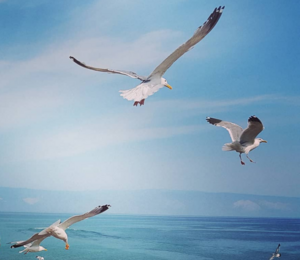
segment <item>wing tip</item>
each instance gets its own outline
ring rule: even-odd
[[[252,117],[251,115],[248,119],[248,122],[257,122],[262,124],[263,123],[259,120],[261,119],[258,119],[254,114]]]
[[[206,121],[211,124],[214,125],[216,125],[222,121],[222,120],[214,118],[208,117],[206,117]]]
[[[217,12],[222,13],[225,8],[225,6],[219,6],[217,9],[216,7],[214,11]]]

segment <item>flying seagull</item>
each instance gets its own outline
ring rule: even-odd
[[[35,257],[39,260],[44,260],[44,257],[38,256]]]
[[[67,228],[73,224],[83,220],[87,218],[89,218],[99,214],[107,210],[110,206],[111,205],[102,205],[104,206],[99,206],[88,212],[84,214],[71,217],[63,222],[62,224],[60,220],[57,221],[47,228],[38,233],[34,234],[32,237],[25,241],[16,242],[15,244],[11,246],[11,248],[15,248],[19,247],[24,246],[26,247],[24,251],[28,249],[28,252],[36,252],[41,251],[46,249],[43,248],[40,250],[34,251],[30,251],[29,249],[33,247],[36,248],[39,246],[40,242],[46,238],[50,236],[53,236],[64,241],[66,245],[65,249],[69,250],[68,237],[65,231]]]
[[[186,42],[179,47],[171,54],[159,65],[155,68],[153,72],[147,77],[138,75],[134,72],[130,71],[107,69],[93,67],[86,65],[80,61],[71,56],[70,57],[74,62],[83,67],[89,69],[101,72],[105,72],[119,74],[129,76],[129,77],[138,79],[142,82],[134,88],[128,90],[124,90],[120,91],[122,97],[128,100],[134,100],[134,106],[140,105],[144,105],[144,102],[147,97],[152,95],[160,89],[160,88],[165,87],[172,89],[172,87],[167,83],[166,79],[162,77],[166,71],[170,68],[173,63],[200,41],[212,30],[217,23],[220,18],[225,7],[221,7],[215,9],[202,26],[199,27],[191,38]]]
[[[27,254],[29,252],[33,252],[46,251],[48,250],[41,246],[40,247],[40,243],[47,237],[43,237],[41,238],[36,240],[30,243],[24,245],[25,250],[19,251],[19,253],[22,253]],[[17,242],[17,243],[21,243],[25,241],[19,241],[21,242]]]
[[[272,255],[270,259],[268,260],[271,260],[275,258],[276,256],[277,258],[281,257],[281,254],[279,252],[280,245],[279,243],[275,251]]]
[[[249,152],[259,146],[262,142],[266,143],[268,142],[260,138],[255,138],[264,128],[262,122],[255,116],[251,116],[248,120],[248,127],[243,130],[243,128],[233,123],[214,118],[208,117],[206,118],[207,122],[216,126],[222,127],[226,129],[229,133],[233,143],[225,143],[221,150],[228,151],[232,151],[234,150],[239,153],[240,160],[242,165],[246,164],[242,161],[241,154],[245,153],[247,158],[252,162],[254,162],[248,156]]]

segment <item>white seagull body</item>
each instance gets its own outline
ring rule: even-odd
[[[279,243],[275,251],[272,255],[270,259],[268,260],[273,260],[276,256],[277,258],[281,257],[281,254],[279,252],[280,245]]]
[[[248,127],[243,130],[243,128],[233,123],[209,117],[206,118],[207,122],[216,126],[222,127],[226,129],[229,133],[233,143],[227,143],[221,148],[225,151],[232,151],[234,150],[239,153],[240,160],[242,165],[246,164],[242,161],[241,154],[245,153],[247,158],[252,162],[254,162],[248,156],[249,152],[258,147],[261,142],[267,143],[268,142],[260,138],[255,137],[264,129],[263,125],[259,119],[255,116],[251,116],[248,120]]]
[[[47,228],[38,233],[34,234],[32,237],[25,241],[16,242],[15,244],[11,246],[11,248],[15,248],[23,246],[27,247],[22,251],[20,253],[24,251],[25,253],[30,252],[36,252],[40,251],[45,250],[45,249],[33,251],[31,250],[39,249],[39,245],[41,241],[48,237],[53,236],[64,241],[66,245],[65,249],[69,249],[68,238],[68,237],[65,231],[67,228],[73,224],[83,220],[87,218],[89,218],[99,214],[107,210],[110,206],[111,205],[106,205],[102,206],[99,206],[88,212],[84,214],[71,217],[62,223],[61,223],[60,219]]]
[[[164,86],[172,90],[172,88],[163,77],[164,73],[170,68],[173,63],[200,41],[212,30],[217,23],[222,14],[224,7],[216,8],[203,25],[199,27],[191,38],[186,42],[179,47],[171,54],[159,65],[155,68],[153,72],[147,77],[138,75],[136,73],[129,71],[116,70],[99,68],[88,66],[71,56],[70,57],[74,62],[83,67],[89,69],[101,72],[105,72],[119,74],[129,76],[129,77],[138,79],[142,81],[138,86],[132,89],[120,91],[122,97],[128,100],[134,100],[134,106],[137,106],[138,104],[143,105],[144,101],[147,97],[152,95]]]

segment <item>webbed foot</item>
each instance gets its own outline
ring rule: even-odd
[[[138,106],[136,105],[140,104],[140,106],[145,104],[144,103],[145,99],[140,100],[142,101],[135,101],[133,105],[134,106]]]

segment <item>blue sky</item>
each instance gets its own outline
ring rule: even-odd
[[[26,1],[2,0],[0,4],[0,117],[0,174],[1,186],[49,190],[142,190],[147,189],[188,190],[300,197],[300,180],[298,156],[300,121],[299,59],[300,45],[298,34],[300,23],[298,12],[300,5],[298,1],[189,1],[185,0],[163,1],[66,1],[56,2],[45,0]],[[131,70],[143,75],[148,75],[166,57],[190,37],[207,18],[214,8],[220,5],[226,5],[223,15],[216,26],[207,37],[181,58],[166,72],[165,77],[174,90],[165,88],[148,98],[143,107],[133,107],[131,102],[121,98],[118,91],[135,87],[140,81],[123,76],[100,73],[83,69],[67,58],[71,55],[91,65],[116,69]],[[250,115],[256,115],[263,123],[266,129],[258,136],[269,141],[250,153],[250,157],[258,163],[252,164],[245,159],[246,165],[241,167],[237,153],[221,151],[222,145],[230,141],[227,131],[210,125],[205,121],[206,115],[234,122],[245,128]]]

